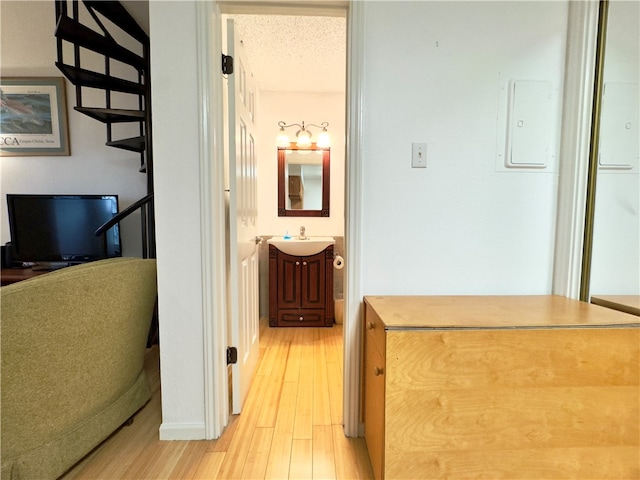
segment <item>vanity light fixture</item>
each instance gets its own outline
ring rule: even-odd
[[[285,128],[294,127],[292,126],[300,127],[296,134],[296,145],[303,148],[311,146],[311,140],[312,132],[307,129],[310,126],[323,129],[318,135],[318,139],[316,145],[320,148],[326,148],[330,147],[330,137],[327,128],[330,124],[327,122],[323,122],[319,125],[313,124],[305,125],[304,121],[300,124],[295,123],[287,125],[285,122],[279,120],[278,125],[280,128],[276,142],[278,147],[284,148],[289,147],[290,143],[289,137],[285,131]]]

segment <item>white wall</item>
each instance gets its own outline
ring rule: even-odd
[[[497,172],[495,162],[498,145],[498,109],[500,89],[506,79],[547,80],[561,94],[568,4],[561,2],[369,2],[365,3],[363,148],[362,277],[362,294],[549,294],[551,290],[557,181],[556,174],[535,171]],[[427,169],[410,169],[411,142],[428,142]],[[550,123],[555,145],[559,134],[560,112],[556,112]]]
[[[345,121],[345,93],[307,93],[260,91],[258,109],[258,234],[268,236],[281,236],[288,230],[290,234],[297,234],[301,225],[305,225],[308,236],[340,236],[344,235]],[[329,123],[328,129],[332,139],[330,171],[330,216],[325,218],[319,217],[277,217],[277,149],[275,141],[278,130],[277,121],[283,121],[288,124],[302,122],[319,124],[325,121]],[[311,127],[313,141],[317,140],[319,129]],[[295,127],[287,130],[292,139],[295,134]]]
[[[106,126],[74,111],[75,101],[75,87],[66,81],[67,106],[71,156],[27,157],[4,157],[0,159],[1,212],[0,235],[2,244],[10,240],[6,202],[6,193],[103,193],[119,195],[120,210],[146,195],[146,176],[138,172],[140,160],[138,154],[105,146],[106,138]],[[1,25],[1,76],[6,77],[29,76],[63,76],[55,66],[56,54],[54,1],[6,1],[0,3]],[[140,225],[140,214],[134,214],[120,224],[124,256],[141,256]],[[137,125],[130,136],[137,136]]]
[[[162,394],[162,422],[160,433],[161,439],[204,438],[205,432],[204,417],[203,295],[201,261],[202,243],[201,239],[199,117],[197,65],[196,2],[174,1],[163,1],[150,3],[151,63],[153,78],[154,141],[158,280]]]

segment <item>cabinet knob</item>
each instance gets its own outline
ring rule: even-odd
[[[296,261],[296,265],[300,265],[300,262],[298,261]]]
[[[383,369],[378,367],[374,367],[374,374],[375,376],[379,376],[383,374]]]
[[[372,330],[374,329],[374,325],[373,322],[367,322],[367,328],[368,330]]]
[[[303,316],[300,316],[299,319],[300,323],[301,322],[304,320]]]
[[[306,267],[307,263],[306,261],[305,261],[303,261],[303,265],[305,265]]]

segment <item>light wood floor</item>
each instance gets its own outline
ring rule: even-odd
[[[363,438],[351,439],[344,436],[342,424],[342,325],[336,325],[332,328],[270,328],[261,321],[260,360],[242,415],[234,416],[220,439],[213,441],[158,441],[158,432],[161,421],[160,390],[157,347],[148,351],[146,366],[153,392],[153,398],[136,416],[133,424],[119,430],[62,478],[66,480],[167,479],[367,479],[374,478]]]

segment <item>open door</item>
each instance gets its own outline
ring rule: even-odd
[[[234,23],[232,19],[227,19],[227,54],[233,57],[234,71],[229,77],[228,101],[229,149],[229,284],[229,305],[231,345],[237,349],[237,361],[232,367],[232,400],[231,411],[235,414],[240,413],[252,380],[259,355],[259,264],[258,260],[259,254],[256,224],[257,208],[257,194],[255,133],[255,82],[243,52],[243,46],[234,36]]]

